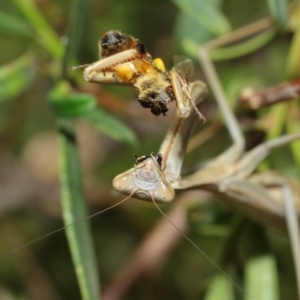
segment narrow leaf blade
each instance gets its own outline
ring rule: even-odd
[[[37,36],[37,40],[44,48],[49,53],[56,59],[61,59],[64,52],[64,49],[62,44],[60,41],[58,36],[45,19],[41,12],[37,8],[34,1],[30,0],[14,0],[15,4],[31,24],[35,31]]]
[[[267,0],[268,6],[273,19],[277,22],[278,25],[282,28],[286,25],[288,18],[288,4],[286,0]]]
[[[27,52],[19,58],[1,67],[0,68],[0,101],[7,100],[13,98],[17,96],[29,87],[33,81],[36,72],[35,63],[34,57],[32,52]]]
[[[80,288],[82,299],[87,300],[94,300],[99,299],[99,280],[93,242],[89,222],[85,220],[88,214],[83,192],[81,173],[73,124],[71,120],[61,119],[58,121],[59,131],[59,159],[60,173],[61,197],[64,223],[67,227],[66,232],[73,261]],[[69,226],[68,225],[81,220],[85,221]]]
[[[204,299],[207,300],[222,300],[220,299],[234,300],[233,286],[232,285],[228,278],[221,274],[217,274],[213,279],[208,288],[208,290],[206,294]]]
[[[205,27],[208,31],[216,35],[221,35],[226,33],[230,31],[231,27],[229,22],[223,13],[219,9],[214,1],[196,0],[172,0],[180,9],[191,17],[195,19],[198,23]]]
[[[88,112],[82,116],[85,120],[91,123],[98,129],[102,132],[115,139],[121,142],[124,142],[134,147],[138,146],[137,145],[137,138],[134,132],[123,123],[103,110],[99,108]]]
[[[279,299],[278,282],[278,276],[276,266],[276,261],[274,257],[270,255],[264,255],[260,256],[257,256],[249,260],[246,266],[245,275],[245,281],[246,299],[267,300],[275,300]]]
[[[4,12],[0,11],[0,31],[3,32],[10,34],[16,34],[22,36],[32,36],[32,32],[30,28],[27,23],[20,19],[14,16]]]
[[[55,112],[58,117],[73,118],[79,117],[92,110],[96,108],[96,102],[95,98],[91,95],[81,93],[83,94],[72,94],[52,99],[51,102],[52,107],[53,107]]]

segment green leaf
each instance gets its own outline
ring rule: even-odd
[[[29,87],[33,81],[35,73],[35,64],[34,57],[32,52],[27,52],[19,58],[14,61],[9,63],[5,65],[0,68],[0,101],[7,100],[15,97],[21,93]]]
[[[213,279],[209,285],[208,290],[206,294],[204,299],[207,300],[224,300],[222,299],[230,300],[234,300],[234,296],[232,283],[229,281],[227,277],[221,274],[217,274]]]
[[[91,123],[98,129],[102,132],[114,139],[119,141],[127,143],[133,147],[136,147],[138,143],[137,138],[134,132],[123,123],[100,108],[87,112],[82,118]]]
[[[22,20],[14,16],[4,12],[0,11],[0,31],[11,34],[15,34],[23,36],[31,36],[32,38],[32,32],[30,28],[27,23],[26,23]]]
[[[177,42],[187,55],[194,58],[197,58],[200,46],[213,37],[211,33],[204,27],[200,24],[193,18],[192,18],[185,12],[181,11],[178,16],[175,26],[174,32],[175,38]],[[194,29],[197,28],[197,30]]]
[[[289,134],[293,133],[300,132],[300,125],[298,117],[299,108],[299,104],[296,102],[289,104],[289,109],[288,113],[289,117],[287,119],[287,130]],[[300,167],[300,141],[298,140],[291,143],[290,146],[292,153],[294,159],[297,165]]]
[[[291,44],[290,42],[290,47],[286,61],[286,73],[288,78],[293,79],[298,76],[300,76],[300,57],[299,53],[300,43],[300,23],[299,18],[300,20],[300,9],[298,9],[295,19],[297,20],[296,25],[295,31],[292,40]]]
[[[87,208],[83,194],[83,187],[80,167],[73,122],[64,118],[58,118],[59,134],[59,151],[61,198],[65,225],[71,224],[79,220],[85,220],[85,221],[66,228],[66,232],[79,287],[82,300],[96,300],[100,299],[100,284],[95,253],[95,249],[89,224],[86,219],[88,215]],[[73,94],[70,84],[62,80],[50,94],[51,102],[58,115],[64,115],[70,117],[79,116],[88,112],[95,108],[97,101],[92,95],[80,94]],[[49,39],[44,39],[43,42],[44,47],[50,46],[49,51],[54,58],[63,58],[61,78],[65,77],[65,64],[70,58],[71,51],[64,51],[56,35],[33,5],[32,1],[25,0],[30,3],[29,6],[22,0],[14,0],[20,3],[23,11],[34,25],[36,30],[40,35],[47,32],[50,33]],[[86,1],[84,0],[73,0],[69,21],[73,27],[69,29],[70,41],[70,45],[74,45],[74,39],[81,39],[78,33],[83,31],[78,29],[83,27],[82,8]],[[31,11],[35,13],[34,18],[27,14]],[[39,31],[39,26],[43,27]]]
[[[53,89],[48,97],[53,108],[58,117],[70,118],[81,117],[95,126],[102,132],[119,141],[127,143],[134,147],[137,145],[137,138],[134,132],[116,118],[110,115],[100,108],[96,108],[97,100],[93,95],[87,94],[73,94],[70,86],[68,82],[63,81]]]
[[[72,118],[79,117],[95,108],[97,103],[95,99],[92,95],[88,94],[82,94],[72,94],[64,97],[58,98],[51,100],[51,103],[54,109],[54,110],[58,117],[63,117]]]
[[[274,257],[270,255],[263,255],[261,256],[257,256],[251,259],[247,263],[245,272],[245,285],[246,299],[265,300],[275,300],[279,299],[279,294],[278,287],[279,285],[278,280],[278,276],[276,266],[276,261]]]
[[[173,0],[174,3],[184,12],[195,20],[204,27],[210,32],[216,35],[222,35],[230,31],[231,29],[230,23],[217,6],[216,1],[196,0]],[[196,31],[196,28],[193,29]]]
[[[75,57],[80,45],[82,42],[82,38],[84,31],[84,25],[87,14],[87,1],[81,0],[74,0],[73,5],[68,22],[67,37],[68,35],[68,42],[65,49],[65,53],[64,58],[62,64],[63,77],[66,78],[67,76],[67,67],[74,57]]]
[[[220,60],[228,60],[246,55],[255,51],[261,48],[270,42],[276,35],[277,31],[274,29],[270,29],[246,41],[236,44],[238,45],[224,47],[215,49],[212,50],[210,54],[211,59],[215,61]]]
[[[276,105],[272,106],[268,112],[268,116],[273,120],[272,123],[273,125],[268,132],[268,139],[270,140],[275,138],[279,136],[283,131],[286,121],[288,118],[287,109],[288,111],[288,105],[285,103],[279,103]]]
[[[93,95],[82,93],[77,93],[75,94],[71,93],[70,87],[67,82],[61,82],[55,89],[51,91],[48,98],[55,112],[58,117],[72,118],[79,117],[92,110],[96,107],[97,101]]]
[[[58,59],[62,58],[64,52],[64,48],[60,41],[58,36],[44,17],[41,13],[37,8],[33,0],[14,0],[15,4],[27,19],[36,32],[37,36],[36,39],[54,58]]]
[[[267,1],[272,18],[274,19],[281,28],[283,28],[286,26],[288,19],[288,5],[287,0],[267,0]]]
[[[87,208],[83,194],[83,189],[82,184],[81,173],[73,124],[71,120],[61,119],[58,120],[59,134],[59,159],[60,173],[61,197],[64,223],[67,227],[66,232],[73,261],[80,288],[82,299],[87,300],[94,300],[99,299],[99,280],[93,242],[90,227],[88,221],[84,220],[88,215]],[[71,226],[67,226],[81,220],[85,222],[80,222]]]

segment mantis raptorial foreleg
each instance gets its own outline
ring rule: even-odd
[[[164,153],[163,158],[163,168],[164,174],[168,174],[168,178],[169,182],[175,182],[181,179],[180,177],[183,160],[185,155],[189,139],[196,120],[197,120],[197,114],[192,113],[188,120],[183,119],[176,116],[171,124],[167,134],[159,149],[159,153]],[[207,87],[202,81],[196,81],[191,84],[191,94],[196,106],[202,101],[204,97],[207,93]]]

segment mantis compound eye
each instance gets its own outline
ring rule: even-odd
[[[160,153],[158,153],[156,159],[157,162],[160,167],[162,167],[162,154]]]

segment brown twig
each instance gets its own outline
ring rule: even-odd
[[[272,87],[262,90],[256,91],[250,88],[245,88],[241,93],[240,98],[239,96],[240,101],[244,103],[248,103],[252,109],[257,109],[275,104],[281,102],[286,101],[300,97],[300,78],[293,81],[281,83]]]

